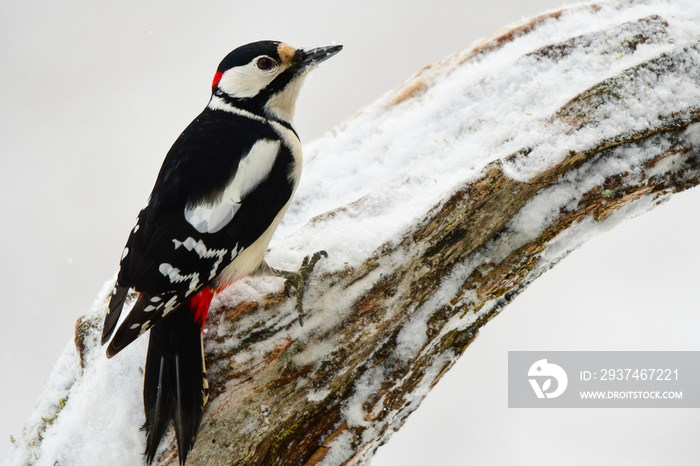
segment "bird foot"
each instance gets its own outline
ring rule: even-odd
[[[303,307],[303,299],[306,281],[313,271],[316,264],[322,257],[327,258],[328,256],[327,252],[322,250],[304,258],[300,269],[296,272],[272,269],[277,275],[285,278],[285,293],[288,297],[292,297],[292,288],[296,291],[297,296],[296,309],[298,315],[300,326],[303,326],[303,318],[305,314]]]

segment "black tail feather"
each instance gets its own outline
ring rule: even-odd
[[[129,287],[127,287],[115,284],[109,304],[109,310],[104,322],[101,344],[104,345],[109,339],[113,332],[118,321],[127,296],[128,295]]]
[[[150,464],[154,459],[158,446],[168,427],[170,422],[169,414],[172,408],[171,406],[166,406],[166,400],[163,394],[169,390],[164,388],[169,382],[165,376],[167,369],[168,360],[162,355],[159,359],[150,357],[147,359],[146,372],[147,375],[144,381],[144,404],[146,411],[147,421],[144,427],[147,432],[147,446],[146,450],[147,462]],[[151,355],[150,346],[149,344],[149,356]],[[154,372],[157,378],[153,379]],[[153,387],[155,384],[155,394]]]
[[[144,404],[146,416],[147,445],[145,454],[149,464],[155,457],[157,449],[172,419],[179,450],[180,464],[184,466],[187,455],[194,445],[204,407],[208,397],[208,384],[205,371],[202,348],[201,325],[194,321],[192,312],[184,306],[166,318],[151,330],[144,380]]]

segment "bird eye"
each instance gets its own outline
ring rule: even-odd
[[[257,67],[261,70],[268,70],[272,68],[274,64],[274,62],[271,58],[267,57],[262,57],[258,59],[257,63]]]

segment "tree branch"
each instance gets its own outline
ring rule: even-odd
[[[323,248],[330,254],[307,286],[305,327],[299,326],[293,300],[283,295],[281,280],[272,278],[247,279],[220,296],[210,314],[205,343],[211,393],[197,442],[187,461],[191,465],[256,464],[301,465],[363,463],[399,427],[475,338],[479,330],[531,282],[599,230],[654,207],[674,193],[696,186],[700,180],[700,51],[696,24],[682,15],[685,7],[654,0],[633,2],[622,0],[559,11],[533,18],[427,68],[317,144],[306,148],[308,163],[294,209],[287,215],[301,227],[274,241],[273,258],[288,250],[299,256]],[[37,409],[41,420],[29,426],[21,442],[27,457],[45,455],[41,440],[51,433],[53,453],[73,441],[58,431],[64,412],[71,412],[73,422],[92,391],[88,381],[132,367],[146,347],[138,341],[115,360],[106,361],[99,345],[99,333],[106,306],[103,302],[77,324],[76,341],[82,368],[69,383],[55,381],[51,388]],[[121,386],[100,397],[113,397],[140,410],[140,397]],[[347,193],[333,194],[332,184],[348,182],[362,194],[325,207]],[[177,454],[172,435],[158,464],[177,465]],[[380,171],[387,165],[389,176],[371,178],[368,173]],[[318,239],[343,237],[326,247]],[[130,368],[128,382],[142,375]],[[342,161],[343,169],[323,169]]]
[[[698,43],[672,48],[621,71],[576,95],[543,122],[568,144],[566,155],[525,180],[519,172],[546,145],[527,147],[486,165],[477,178],[465,181],[395,242],[383,245],[359,266],[329,271],[314,279],[305,305],[314,317],[300,332],[287,300],[279,293],[230,307],[222,306],[211,319],[216,329],[207,340],[212,385],[216,388],[196,447],[190,457],[194,464],[352,464],[369,458],[389,432],[399,428],[427,393],[476,337],[478,330],[535,279],[613,217],[614,222],[650,208],[674,193],[698,185],[700,169],[698,101],[689,100],[676,107],[655,104],[664,98],[651,83],[678,81],[698,87]],[[582,49],[599,48],[595,53],[633,53],[642,46],[672,40],[666,20],[655,14],[540,48],[517,59],[557,63]],[[537,29],[539,25],[563,13],[538,17],[467,52],[467,58],[457,56],[419,74],[390,97],[392,107],[420,98],[445,75]],[[606,125],[638,104],[647,104],[647,122],[629,121],[606,133]],[[346,209],[363,209],[363,199],[315,218],[312,223],[328,223]],[[575,136],[588,130],[604,135],[582,151]],[[176,464],[173,452],[162,463]]]

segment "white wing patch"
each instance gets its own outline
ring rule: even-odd
[[[218,274],[218,268],[229,250],[225,248],[219,249],[208,249],[202,240],[196,240],[191,237],[187,237],[183,242],[173,238],[174,249],[182,247],[189,251],[193,251],[198,255],[200,259],[216,259],[209,274],[209,280],[211,280]],[[183,274],[179,268],[175,267],[169,263],[164,263],[159,264],[159,270],[161,274],[169,279],[171,283],[181,283],[189,280],[189,286],[185,298],[199,289],[200,277],[199,271],[188,274]],[[149,306],[143,312],[151,312],[161,306],[160,303],[157,307]],[[232,260],[238,253],[238,246],[237,244],[232,252]],[[154,297],[151,302],[157,302]]]
[[[168,277],[171,283],[180,283],[186,281],[190,281],[189,288],[185,295],[186,297],[196,290],[199,283],[199,273],[195,272],[187,275],[182,275],[180,269],[175,267],[168,263],[161,263],[159,268],[160,273],[165,276]]]
[[[220,199],[212,204],[205,204],[185,208],[184,215],[185,219],[200,233],[216,233],[226,226],[234,217],[241,205],[241,200],[268,177],[276,159],[281,145],[281,141],[264,139],[255,143],[248,154],[240,161],[237,172],[224,191]]]
[[[175,250],[182,246],[189,251],[195,251],[200,258],[201,259],[208,259],[217,258],[213,265],[209,276],[209,280],[213,279],[218,272],[218,268],[223,260],[224,256],[228,253],[228,249],[208,249],[202,240],[195,241],[193,237],[189,237],[182,241],[175,239],[173,239]],[[238,247],[237,243],[233,251],[235,253]]]

